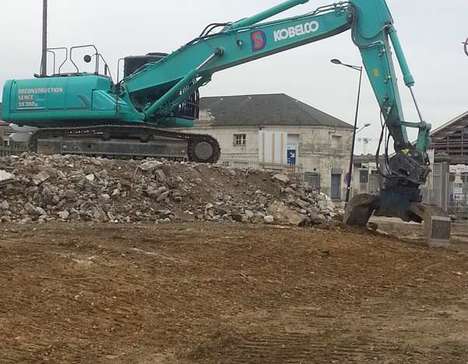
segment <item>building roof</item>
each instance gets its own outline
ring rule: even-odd
[[[448,134],[452,133],[457,130],[462,129],[467,126],[468,126],[468,111],[456,117],[439,127],[435,129],[431,132],[431,136],[433,137],[437,137],[439,138],[444,137]]]
[[[431,134],[432,141],[431,145],[431,149],[434,149],[436,157],[439,156],[444,155],[448,157],[451,164],[468,164],[468,112],[465,112],[436,129]]]
[[[262,94],[258,95],[225,96],[215,97],[205,97],[201,99],[200,105],[200,109],[209,113],[209,118],[213,125],[218,126],[250,126],[254,127],[265,126],[304,126],[325,127],[349,129],[353,129],[352,125],[348,124],[343,121],[285,94]]]

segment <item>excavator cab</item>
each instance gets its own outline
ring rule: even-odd
[[[139,56],[128,56],[124,58],[124,78],[125,78],[138,71],[142,69],[146,65],[150,63],[154,63],[158,62],[163,59],[169,55],[167,53],[157,52],[152,52],[154,53],[149,53],[145,55]]]
[[[129,56],[124,58],[124,78],[131,76],[133,74],[144,70],[147,65],[156,63],[164,59],[169,54],[158,52],[154,52],[141,56]],[[196,90],[175,110],[174,115],[177,118],[189,120],[194,120],[199,118],[199,112],[200,94],[198,90]],[[173,84],[169,84],[164,87],[159,87],[152,90],[145,90],[142,92],[133,94],[132,98],[135,104],[140,106],[142,110],[147,103],[153,103],[157,100],[174,86]],[[184,89],[179,92],[184,93]]]

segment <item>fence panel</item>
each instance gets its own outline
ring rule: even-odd
[[[0,145],[0,157],[4,157],[14,155],[18,155],[29,150],[26,144],[20,143],[11,143],[7,145]]]
[[[428,178],[427,184],[422,188],[423,198],[425,203],[438,206],[447,212],[449,209],[449,199],[450,193],[449,174],[450,176],[448,164],[444,162],[445,163],[434,163],[432,167],[432,171]]]

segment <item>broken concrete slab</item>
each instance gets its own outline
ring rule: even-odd
[[[267,210],[274,218],[278,223],[283,224],[298,226],[302,226],[306,225],[306,223],[310,221],[308,217],[288,207],[282,202],[274,201]]]
[[[40,172],[32,177],[33,183],[37,186],[48,180],[50,177],[50,176],[47,172],[43,171]]]
[[[281,182],[285,184],[288,184],[290,182],[290,178],[286,175],[282,174],[275,174],[272,178],[277,181]]]
[[[11,173],[8,172],[4,170],[0,170],[0,185],[3,184],[5,184],[12,181],[13,180],[15,176]]]
[[[450,243],[451,231],[451,221],[447,213],[438,207],[434,206],[423,205],[424,207],[424,217],[423,224],[425,236],[427,243],[430,247],[438,248],[443,247],[448,247]]]

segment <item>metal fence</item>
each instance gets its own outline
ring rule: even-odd
[[[468,219],[468,172],[453,171],[455,169],[450,170],[448,163],[434,163],[431,174],[428,179],[428,183],[423,189],[424,202],[438,206],[445,210],[453,217],[459,219]]]
[[[0,157],[4,157],[14,155],[18,155],[29,150],[26,144],[20,143],[11,143],[9,144],[0,144]]]
[[[450,176],[448,163],[434,163],[432,167],[432,171],[428,178],[426,185],[422,189],[424,201],[429,204],[436,205],[440,207],[446,211],[449,209],[449,180]]]
[[[459,194],[455,199],[453,195],[451,196],[450,197],[449,208],[448,210],[449,214],[459,219],[464,219],[464,220],[468,219],[468,192],[464,192],[463,194]]]
[[[468,219],[468,173],[450,173],[448,188],[448,210],[451,215],[455,216],[460,219]]]

